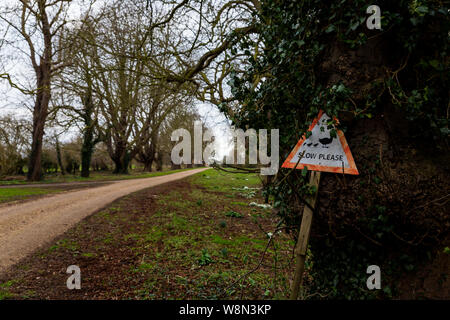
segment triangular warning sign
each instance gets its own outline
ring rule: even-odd
[[[321,110],[310,126],[308,131],[311,131],[311,135],[307,139],[305,134],[298,142],[283,164],[282,168],[294,168],[298,162],[299,156],[303,154],[303,157],[297,165],[296,169],[302,169],[306,166],[308,170],[359,175],[358,171],[346,140],[342,131],[336,129],[336,138],[332,137],[328,128],[327,121],[332,119]]]

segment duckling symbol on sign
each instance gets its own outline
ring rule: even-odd
[[[308,131],[310,132],[309,137],[303,136],[298,142],[281,167],[288,168],[294,168],[303,153],[303,156],[296,168],[301,170],[306,166],[308,170],[359,175],[358,171],[343,132],[335,128],[329,116],[321,110],[310,126]]]

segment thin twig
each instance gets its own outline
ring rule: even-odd
[[[302,197],[294,186],[287,180],[288,183],[291,188],[297,196],[302,203],[308,207],[311,211],[315,212],[314,206],[313,208],[303,197]]]
[[[300,155],[298,160],[296,164],[289,173],[285,176],[283,178],[277,185],[277,186],[281,185],[282,182],[293,172],[294,172],[294,171],[297,167],[304,155],[306,151],[305,149],[301,155]]]
[[[412,211],[417,209],[422,208],[430,204],[444,199],[450,196],[450,194],[447,194],[447,195],[437,199],[432,200],[420,206],[414,208],[406,212],[406,214],[407,214]],[[441,206],[444,204],[439,205]],[[444,203],[445,204],[447,201]]]
[[[373,243],[378,246],[382,246],[383,245],[379,242],[373,239],[362,232],[358,227],[354,226],[355,229],[362,235],[367,239]]]

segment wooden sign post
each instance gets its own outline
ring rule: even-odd
[[[290,299],[295,301],[298,297],[299,290],[302,283],[308,243],[311,227],[313,215],[313,211],[317,198],[319,185],[321,172],[311,171],[311,174],[309,184],[316,187],[316,193],[305,200],[310,204],[311,208],[306,205],[304,207],[300,229],[295,250],[296,262],[296,266],[294,280],[292,287]]]
[[[290,299],[295,300],[297,299],[302,282],[307,250],[313,215],[318,195],[321,172],[327,172],[358,175],[358,171],[346,140],[342,131],[335,128],[330,118],[321,110],[318,116],[314,119],[309,128],[309,136],[304,135],[298,142],[281,167],[295,169],[302,169],[305,167],[312,172],[309,181],[310,186],[314,186],[316,190],[315,194],[310,196],[305,200],[309,205],[305,205],[304,208],[297,242],[295,250],[296,260],[296,266]]]

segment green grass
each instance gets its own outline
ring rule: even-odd
[[[10,287],[18,281],[11,280],[0,284],[0,300],[3,300],[7,299],[12,298],[15,296],[9,290]]]
[[[241,218],[244,216],[238,212],[231,210],[229,212],[228,210],[225,214],[225,216],[237,218]]]
[[[231,197],[235,193],[240,192],[247,193],[245,192],[256,191],[251,189],[247,189],[244,187],[251,188],[261,188],[261,181],[256,174],[231,174],[216,170],[209,170],[196,175],[192,179],[193,183],[214,191],[229,192]]]
[[[41,195],[56,193],[62,191],[58,189],[36,188],[0,188],[0,203],[13,201],[26,199],[34,196]]]
[[[72,251],[76,251],[79,249],[77,243],[68,239],[62,239],[55,244],[49,248],[49,251],[54,251],[62,249],[67,249]]]
[[[257,270],[230,287],[230,285],[257,265],[267,245],[268,239],[266,232],[274,230],[278,220],[274,214],[260,208],[248,206],[251,201],[262,202],[259,178],[253,174],[229,174],[210,169],[189,177],[185,181],[191,184],[175,185],[173,189],[167,189],[148,202],[148,195],[155,191],[143,190],[116,201],[73,228],[61,239],[45,249],[41,258],[63,267],[83,258],[96,273],[95,265],[104,266],[92,286],[98,287],[99,283],[104,287],[101,298],[140,299],[240,299],[257,299],[285,298],[290,285],[285,276],[288,272],[293,245],[287,235],[278,235],[264,257],[264,263]],[[6,300],[11,293],[23,296],[28,294],[22,291],[12,291],[14,285],[4,293]],[[48,294],[45,290],[37,288],[34,298]],[[243,195],[251,191],[256,193],[255,199],[249,199]],[[44,275],[39,274],[39,266],[30,271],[44,279]],[[284,269],[274,273],[273,264]],[[47,270],[47,277],[51,278],[53,270]],[[108,276],[114,274],[113,279]]]
[[[162,176],[170,174],[189,170],[198,169],[196,168],[189,168],[185,169],[181,169],[165,171],[151,172],[132,172],[129,174],[113,174],[110,172],[91,172],[91,176],[88,178],[84,178],[80,176],[67,174],[63,176],[59,174],[57,175],[51,174],[44,177],[44,180],[36,182],[29,182],[25,180],[16,180],[4,181],[0,180],[0,185],[10,185],[33,184],[47,184],[58,183],[79,182],[102,181],[108,181],[123,180],[145,178],[153,177]]]
[[[241,275],[252,268],[264,250],[267,243],[267,236],[255,226],[249,226],[249,212],[258,212],[256,219],[267,219],[263,209],[250,207],[248,202],[255,201],[244,196],[256,192],[257,201],[261,202],[259,191],[261,184],[260,179],[255,174],[231,174],[213,170],[209,170],[189,177],[191,184],[202,188],[189,190],[190,199],[186,200],[186,195],[176,190],[158,197],[157,203],[164,208],[157,212],[152,220],[152,225],[145,238],[145,245],[138,245],[136,251],[154,261],[152,272],[160,273],[164,276],[164,269],[176,265],[182,270],[193,270],[187,275],[177,275],[176,280],[190,298],[201,299],[214,299],[218,297],[234,297],[237,291],[233,288],[223,296],[223,289]],[[279,279],[275,280],[263,270],[258,270],[252,276],[241,283],[247,290],[260,297],[285,297],[280,291]],[[152,256],[146,249],[156,247],[158,243],[164,247]],[[270,247],[267,255],[273,257],[277,253]],[[283,240],[283,246],[293,247],[290,242]],[[271,265],[273,258],[268,258],[266,264]],[[139,242],[140,235],[136,235],[135,239]],[[220,206],[224,205],[224,211]]]
[[[191,184],[200,187],[189,190],[189,200],[186,199],[186,193],[175,190],[167,194],[158,196],[156,203],[162,208],[156,212],[151,220],[151,225],[145,236],[133,233],[133,238],[137,243],[135,250],[136,254],[146,256],[152,267],[147,276],[152,278],[152,288],[138,290],[137,294],[144,298],[153,296],[159,285],[157,278],[166,277],[173,267],[179,268],[181,275],[177,271],[175,280],[189,298],[199,299],[234,298],[242,285],[251,297],[268,298],[285,297],[279,286],[288,288],[287,281],[280,285],[280,279],[274,280],[273,275],[265,270],[258,270],[236,287],[231,289],[224,295],[223,289],[256,265],[267,243],[267,236],[252,223],[248,213],[257,213],[256,219],[263,219],[267,222],[267,216],[261,208],[249,207],[249,203],[256,200],[262,202],[259,193],[261,182],[256,174],[231,174],[213,170],[208,170],[188,178]],[[266,264],[271,265],[276,254],[273,248],[268,249]],[[134,272],[144,272],[148,270],[142,266],[138,265],[133,268]],[[292,248],[292,243],[283,239],[282,246]],[[245,196],[251,193],[256,193],[256,199],[250,199]],[[155,248],[161,246],[157,252],[151,253],[147,248]],[[165,293],[169,296],[156,296],[160,298],[170,299],[170,292]],[[284,258],[289,257],[289,253]]]

